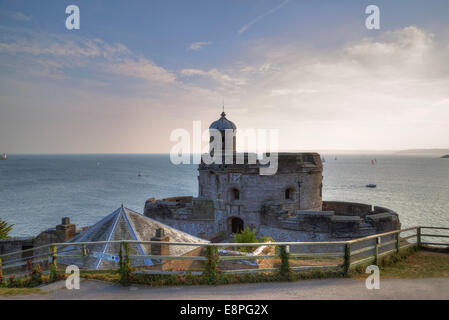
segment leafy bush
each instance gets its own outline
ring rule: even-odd
[[[16,283],[15,278],[13,274],[11,274],[8,281],[7,287],[10,288],[16,287],[17,284]]]
[[[258,241],[256,237],[256,230],[250,231],[249,227],[246,227],[242,232],[235,235],[235,242],[238,243],[257,243]],[[256,247],[240,247],[239,250],[245,252],[250,252],[254,251]]]
[[[4,221],[0,219],[0,239],[10,238],[9,237],[9,233],[14,225],[9,225]]]
[[[51,264],[51,266],[49,278],[49,282],[54,282],[58,279],[57,274],[57,269],[55,265],[53,264]]]
[[[33,268],[29,281],[29,285],[30,287],[34,287],[39,285],[42,284],[43,280],[42,279],[42,269],[40,264],[36,264]]]
[[[259,242],[264,243],[271,242],[275,242],[275,241],[272,237],[268,236],[262,236],[259,238]]]

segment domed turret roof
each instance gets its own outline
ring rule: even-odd
[[[210,126],[209,129],[223,130],[230,129],[234,130],[236,129],[236,125],[231,121],[226,118],[226,116],[225,112],[222,112],[221,115],[220,119],[217,119],[219,120],[213,122]]]

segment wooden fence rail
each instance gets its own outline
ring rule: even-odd
[[[242,243],[195,243],[127,240],[109,241],[53,243],[25,250],[0,255],[0,279],[3,275],[4,270],[19,268],[31,262],[48,262],[52,267],[57,268],[59,261],[68,258],[76,258],[85,259],[93,256],[88,253],[88,245],[109,244],[137,244],[179,246],[185,246],[202,248],[207,247],[214,247],[218,249],[238,247],[257,247],[261,246],[274,247],[285,246],[288,253],[291,248],[317,248],[317,252],[295,252],[289,253],[289,260],[302,259],[336,259],[340,258],[341,262],[328,265],[320,264],[312,265],[290,266],[291,270],[295,271],[315,269],[343,269],[346,273],[355,266],[363,264],[373,263],[378,264],[382,258],[413,246],[418,247],[425,245],[449,246],[449,243],[437,242],[423,242],[422,237],[449,238],[449,235],[429,233],[422,233],[423,229],[448,231],[449,228],[440,227],[418,226],[409,228],[382,233],[356,239],[343,241],[295,242]],[[203,262],[208,260],[205,256],[197,255],[192,256],[186,255],[130,255],[128,259],[141,259],[195,261]],[[217,261],[229,262],[243,260],[279,259],[280,255],[275,249],[275,254],[245,255],[219,255]],[[254,268],[230,270],[224,269],[219,271],[226,273],[272,272],[279,268]],[[179,273],[180,271],[149,270],[137,272],[149,272],[155,274]],[[72,246],[79,249],[79,254],[64,253],[62,249]],[[413,234],[401,237],[401,233],[413,232]],[[47,253],[33,254],[33,252],[47,251]],[[325,252],[318,252],[324,248]]]

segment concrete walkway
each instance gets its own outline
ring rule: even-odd
[[[124,287],[110,283],[92,280],[81,281],[80,290],[67,290],[62,281],[43,288],[48,294],[35,294],[19,296],[0,297],[0,299],[49,299],[53,300],[66,299],[129,299],[133,300],[146,299],[156,300],[175,299],[202,300],[220,299],[227,300],[242,300],[249,299],[253,300],[302,299],[442,299],[449,300],[449,278],[425,278],[421,279],[381,279],[379,290],[368,290],[365,286],[365,282],[360,280],[346,279],[309,280],[294,282],[242,284],[215,286],[154,287],[142,286],[136,286]]]

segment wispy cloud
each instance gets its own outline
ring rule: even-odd
[[[269,15],[274,13],[280,9],[284,6],[290,1],[288,0],[286,0],[277,6],[264,13],[248,23],[243,26],[238,32],[238,34],[242,34],[254,24],[258,22],[260,20]]]
[[[209,45],[212,43],[209,41],[199,41],[201,42],[197,42],[191,43],[188,49],[188,50],[192,51],[196,51],[201,49],[205,46]]]
[[[32,19],[23,13],[21,12],[13,12],[15,13],[11,13],[13,14],[11,15],[14,20],[23,21],[28,21]]]
[[[48,35],[44,38],[37,36],[31,40],[20,36],[13,36],[6,40],[0,40],[0,53],[7,54],[13,57],[19,54],[23,54],[22,59],[26,59],[33,67],[26,72],[34,71],[34,73],[51,78],[62,78],[66,69],[69,75],[71,69],[77,67],[87,67],[96,72],[103,72],[147,80],[151,83],[169,83],[175,81],[176,77],[173,73],[157,65],[148,59],[137,55],[133,53],[125,46],[119,43],[110,44],[96,38],[72,37],[68,40],[63,37],[54,35],[52,36]],[[20,58],[15,57],[15,61]]]
[[[127,76],[144,79],[148,81],[153,84],[156,83],[167,83],[174,82],[176,78],[171,72],[161,67],[156,65],[152,62],[145,58],[141,58],[137,60],[131,59],[127,59],[121,62],[116,64],[112,64],[107,66],[107,71],[123,76]]]
[[[218,70],[218,69],[214,68],[207,71],[202,70],[198,69],[184,69],[180,71],[181,75],[186,76],[198,76],[207,77],[216,81],[221,85],[226,86],[240,86],[245,84],[246,80],[240,77],[233,77]]]

